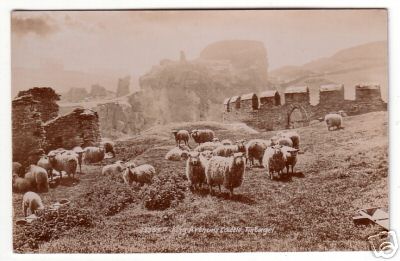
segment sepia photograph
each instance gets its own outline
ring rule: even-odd
[[[388,44],[388,10],[382,8],[354,9],[240,9],[12,10],[11,15],[11,89],[12,152],[12,238],[13,253],[184,253],[346,251],[383,251],[396,237],[390,229],[389,211]]]

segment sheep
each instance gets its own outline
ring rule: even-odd
[[[72,151],[74,151],[78,156],[79,174],[80,173],[82,173],[81,166],[82,166],[82,162],[84,150],[79,146],[77,146],[73,148]]]
[[[262,164],[262,160],[264,153],[265,149],[269,146],[271,146],[271,141],[267,140],[258,139],[254,139],[249,141],[246,145],[246,155],[249,160],[250,166],[251,168],[254,164],[254,159],[258,160],[260,167]]]
[[[205,129],[203,130],[193,130],[191,133],[191,135],[195,142],[199,144],[204,143],[209,141],[213,141],[215,135],[214,131],[213,131],[209,129]]]
[[[291,166],[292,170],[291,172],[293,175],[294,171],[294,166],[296,165],[297,161],[297,154],[299,150],[300,149],[292,148],[287,146],[283,146],[281,149],[284,155],[285,161],[286,159],[286,164],[287,174],[289,174],[289,169]]]
[[[28,172],[25,176],[26,179],[30,180],[32,185],[35,186],[38,192],[48,192],[49,189],[48,176],[47,170],[39,166],[31,164],[28,168]]]
[[[100,162],[104,159],[105,155],[105,148],[101,147],[87,147],[84,149],[83,158],[84,162],[87,163],[95,163]]]
[[[23,165],[18,162],[13,162],[12,165],[12,172],[13,176],[15,174],[19,176],[22,176],[23,173],[21,173],[23,169],[22,166]]]
[[[31,214],[35,214],[38,210],[42,210],[44,209],[44,205],[40,197],[37,193],[30,191],[28,192],[26,192],[23,196],[22,202],[22,206],[23,212],[25,217],[28,216],[28,209],[30,213]]]
[[[342,127],[342,116],[339,114],[327,114],[324,119],[326,123],[329,132],[331,129],[331,127],[336,127],[336,129],[341,129]]]
[[[53,177],[53,169],[48,156],[47,155],[43,155],[39,160],[36,165],[40,167],[41,167],[47,171],[48,175],[52,181]]]
[[[242,184],[245,172],[245,158],[243,153],[239,152],[230,157],[213,156],[207,163],[205,171],[207,183],[209,185],[210,193],[213,194],[213,185],[218,185],[220,193],[221,191],[221,185],[230,190],[230,197],[233,197],[233,189],[238,187]]]
[[[221,141],[221,144],[224,145],[233,145],[233,142],[232,141],[228,139],[225,139]]]
[[[185,148],[183,148],[181,146],[175,147],[166,153],[165,158],[167,160],[176,161],[180,161],[181,159],[186,157],[188,155],[185,152],[189,151]]]
[[[238,144],[234,145],[221,145],[217,147],[217,148],[213,150],[213,155],[216,156],[220,156],[227,157],[231,156],[235,153],[240,152],[244,153],[246,152],[245,147],[243,144]]]
[[[293,147],[293,143],[291,139],[289,137],[283,136],[284,137],[280,137],[277,141],[277,144],[276,145],[286,146],[291,147]]]
[[[196,151],[200,152],[204,151],[209,150],[211,151],[215,149],[222,144],[219,142],[206,142],[204,143],[203,143],[198,146],[193,150]]]
[[[59,153],[54,153],[53,151],[48,153],[48,155],[52,168],[56,170],[60,173],[60,177],[62,180],[62,171],[65,171],[69,178],[72,173],[73,179],[75,178],[75,174],[77,170],[78,164],[78,156],[75,152],[71,151],[66,151]]]
[[[206,178],[205,175],[205,169],[209,159],[207,152],[191,152],[186,162],[186,172],[185,172],[187,179],[189,182],[189,187],[194,189],[198,189],[198,185],[200,188],[203,183],[205,183]]]
[[[30,191],[34,189],[34,187],[31,180],[29,179],[20,177],[16,175],[14,175],[12,181],[12,187],[14,192],[17,192],[24,193],[28,191]]]
[[[282,132],[278,134],[282,137],[286,137],[291,139],[293,145],[292,147],[296,149],[299,149],[300,141],[300,135],[295,131],[289,131],[285,132]],[[286,144],[282,144],[280,145],[284,145]]]
[[[186,146],[187,145],[188,145],[190,135],[188,131],[186,130],[173,130],[172,132],[175,138],[176,144],[176,146],[179,146],[181,142],[182,140]]]
[[[275,146],[269,147],[266,148],[264,155],[262,159],[262,163],[263,167],[267,170],[270,178],[272,181],[274,178],[274,172],[277,172],[279,176],[286,165],[286,155],[282,152],[280,144]]]
[[[105,153],[111,153],[114,158],[115,156],[114,143],[110,141],[103,141],[102,143],[101,141],[100,147],[103,148]]]
[[[115,163],[107,165],[102,168],[102,175],[113,175],[113,174],[117,175],[119,173],[123,173],[121,172],[125,170],[125,167],[122,161],[116,161]]]
[[[212,139],[212,142],[220,142],[219,138],[216,137]]]
[[[127,167],[123,173],[123,179],[125,183],[130,185],[134,181],[139,183],[142,185],[145,183],[150,184],[156,172],[154,167],[148,164],[144,164],[136,167],[132,166],[127,166]]]

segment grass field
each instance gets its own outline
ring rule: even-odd
[[[64,252],[105,253],[132,252],[236,252],[263,251],[301,251],[368,250],[367,237],[382,230],[378,225],[356,226],[351,221],[355,211],[361,208],[379,206],[388,211],[388,155],[387,112],[375,112],[362,115],[344,118],[344,129],[329,132],[323,123],[317,123],[297,130],[301,137],[300,148],[303,153],[298,155],[298,163],[295,169],[296,173],[288,179],[270,181],[263,168],[246,169],[244,184],[235,191],[235,198],[229,199],[227,189],[210,197],[206,190],[194,193],[189,190],[184,190],[184,197],[174,202],[166,210],[148,210],[143,206],[142,199],[149,187],[131,189],[132,200],[119,211],[110,215],[103,214],[108,203],[112,204],[113,197],[97,199],[94,190],[105,190],[109,192],[124,186],[117,178],[100,177],[101,165],[84,166],[78,182],[61,185],[41,195],[45,204],[50,204],[62,198],[68,198],[75,204],[92,212],[97,224],[92,228],[84,229],[76,227],[64,232],[56,239],[41,243],[38,249],[19,249],[23,252],[31,251],[42,253]],[[185,163],[164,160],[165,153],[176,144],[169,131],[174,128],[185,128],[190,129],[202,127],[213,128],[220,139],[233,139],[270,138],[275,132],[256,132],[241,125],[227,125],[220,123],[201,122],[197,123],[183,123],[154,128],[137,137],[117,142],[117,159],[130,159],[139,164],[148,163],[155,167],[159,175],[178,177],[176,183],[168,186],[188,186],[183,178]],[[21,203],[22,195],[13,193],[14,220],[22,216]],[[21,228],[14,225],[14,233],[18,233]]]

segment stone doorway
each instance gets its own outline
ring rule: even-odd
[[[290,129],[298,128],[306,126],[308,126],[310,121],[306,111],[305,110],[305,109],[299,106],[294,106],[289,109],[287,119],[287,128]]]

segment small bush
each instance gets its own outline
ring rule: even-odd
[[[147,187],[143,187],[141,195],[144,207],[150,210],[164,210],[172,206],[179,204],[184,198],[184,192],[186,188],[184,184],[183,178],[179,176],[172,173],[166,174],[161,174],[153,178],[153,183]]]

